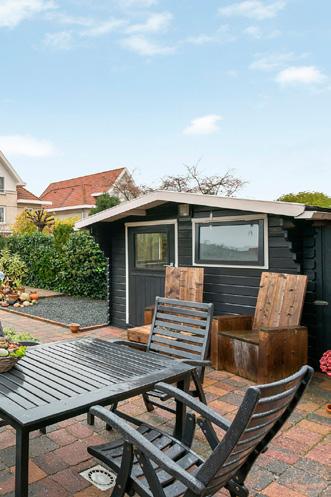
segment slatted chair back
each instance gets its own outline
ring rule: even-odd
[[[307,284],[307,275],[296,275],[280,273],[262,272],[255,313],[253,323],[253,330],[257,330],[264,326],[269,327],[283,328],[290,326],[299,326],[303,307]]]
[[[171,356],[177,359],[198,360],[202,360],[206,359],[208,352],[213,310],[213,304],[169,299],[161,297],[157,297],[151,330],[147,346],[147,350]]]
[[[240,472],[247,473],[259,453],[264,449],[286,421],[299,401],[313,374],[313,370],[308,366],[304,366],[295,374],[285,379],[266,385],[250,387],[247,392],[235,418],[223,439],[216,447],[211,455],[196,473],[196,477],[208,487],[207,495],[213,495],[230,481],[235,481],[235,477],[240,475]],[[245,464],[249,467],[245,470]]]
[[[202,302],[203,300],[204,272],[204,268],[186,267],[177,267],[167,266],[165,274],[165,287],[164,296],[168,298],[187,301]]]

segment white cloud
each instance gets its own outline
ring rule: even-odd
[[[83,36],[93,37],[97,37],[102,36],[111,32],[113,32],[121,28],[127,24],[126,21],[119,19],[110,19],[108,20],[100,23],[86,30],[81,33]]]
[[[173,17],[171,13],[167,12],[162,12],[164,13],[159,13],[151,14],[144,23],[139,24],[135,24],[128,27],[127,32],[130,33],[155,33],[165,31],[168,27]]]
[[[298,57],[292,52],[283,53],[273,53],[257,54],[255,61],[251,63],[249,67],[254,70],[269,71],[276,70],[282,68],[290,62],[306,56],[304,54]]]
[[[278,73],[276,77],[276,81],[283,86],[300,84],[309,85],[320,84],[324,82],[327,78],[319,69],[314,66],[293,66],[282,70]]]
[[[39,158],[48,157],[54,155],[56,151],[52,143],[46,140],[37,139],[31,136],[25,135],[4,135],[0,137],[0,149],[6,154],[14,156],[23,156],[33,158]]]
[[[0,5],[0,27],[7,27],[11,28],[16,26],[21,22],[31,17],[36,14],[44,12],[55,7],[55,5],[52,0],[1,0]]]
[[[277,37],[281,35],[281,32],[278,30],[270,30],[272,31],[262,29],[260,26],[256,26],[252,25],[253,26],[249,26],[243,30],[243,33],[247,36],[254,39],[272,39]]]
[[[248,18],[255,19],[259,21],[272,18],[276,16],[281,10],[285,8],[286,4],[286,0],[275,0],[267,2],[263,0],[244,0],[244,1],[233,3],[219,9],[219,13],[224,16],[228,17],[235,16],[242,16]]]
[[[93,19],[85,17],[73,16],[67,14],[62,12],[51,12],[46,15],[46,18],[49,20],[54,21],[60,24],[67,25],[86,26],[84,27],[90,26],[94,23]]]
[[[167,46],[152,42],[143,36],[131,36],[121,41],[121,45],[126,48],[140,55],[145,56],[149,56],[162,55],[172,53],[175,51],[175,47]]]
[[[43,42],[45,46],[55,49],[60,50],[69,50],[73,45],[73,37],[71,32],[67,31],[60,31],[62,32],[51,33],[47,33],[44,38]]]
[[[194,119],[190,122],[189,126],[184,129],[183,133],[187,135],[207,135],[212,134],[218,131],[219,127],[217,123],[223,119],[221,115],[211,114],[210,115],[202,116]]]
[[[184,42],[189,44],[196,45],[204,45],[206,44],[215,42],[216,40],[215,36],[206,35],[204,34],[199,34],[201,35],[192,36],[185,39]]]
[[[118,2],[121,6],[126,7],[140,7],[144,8],[146,7],[150,7],[157,4],[157,0],[118,0]]]

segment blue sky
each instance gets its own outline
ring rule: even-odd
[[[123,166],[133,170],[138,181],[156,184],[159,177],[180,172],[185,164],[193,164],[200,159],[201,170],[206,174],[218,174],[230,169],[247,182],[239,196],[272,199],[285,192],[304,190],[321,190],[330,194],[331,163],[331,78],[330,57],[331,35],[331,4],[329,0],[147,0],[0,0],[0,147],[34,192],[39,193],[52,181]]]

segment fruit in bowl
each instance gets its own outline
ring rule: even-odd
[[[18,343],[14,342],[0,336],[0,373],[6,372],[10,370],[21,358],[25,356],[26,351],[27,347],[23,346]]]

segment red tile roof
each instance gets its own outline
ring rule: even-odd
[[[92,196],[93,193],[107,192],[113,185],[125,168],[116,169],[61,181],[51,183],[41,195],[41,200],[52,201],[52,208],[71,207],[81,205],[95,205],[95,197]]]
[[[17,199],[20,200],[25,200],[28,202],[29,200],[36,201],[40,201],[40,198],[35,195],[22,186],[20,185],[19,184],[16,188],[17,192]]]

